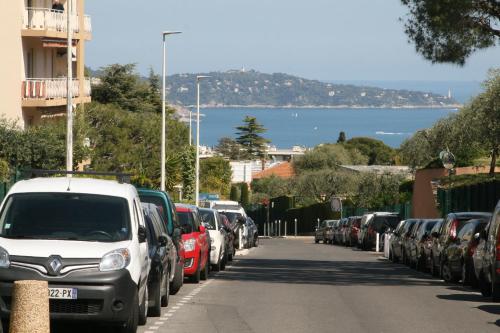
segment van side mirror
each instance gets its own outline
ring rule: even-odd
[[[143,243],[146,242],[147,236],[146,232],[146,228],[144,226],[140,225],[139,224],[138,231],[138,237],[139,243]]]

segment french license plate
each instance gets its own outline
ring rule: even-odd
[[[49,287],[48,292],[49,299],[77,299],[77,289],[75,288],[50,288]]]

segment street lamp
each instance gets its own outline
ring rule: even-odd
[[[176,31],[165,31],[162,33],[163,41],[163,60],[162,69],[163,73],[162,78],[162,120],[161,151],[161,190],[165,192],[166,170],[166,117],[166,100],[165,96],[166,86],[166,37],[169,35],[179,34],[182,32]]]
[[[195,187],[195,204],[198,205],[199,203],[199,186],[200,164],[199,158],[200,144],[200,81],[203,79],[211,77],[202,75],[201,75],[196,77],[197,89],[197,119],[196,124],[197,128],[196,133],[197,133],[196,138],[196,166],[195,170],[196,176],[195,175],[196,180]]]
[[[68,1],[66,4],[67,28],[67,80],[66,84],[67,94],[67,122],[66,145],[66,171],[73,171],[73,104],[72,96],[73,76],[72,66],[73,68],[73,58],[72,54],[73,46],[72,37],[73,29],[72,16],[72,2]],[[68,177],[72,177],[69,174]]]

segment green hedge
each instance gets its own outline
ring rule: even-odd
[[[471,185],[467,185],[446,189],[442,188],[438,189],[438,207],[443,217],[452,212],[457,212],[461,211],[466,212],[474,211],[485,212],[492,212],[500,199],[500,180],[492,179],[493,180]]]

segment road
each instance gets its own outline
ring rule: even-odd
[[[238,257],[234,264],[225,271],[216,274],[207,282],[199,284],[185,284],[179,294],[172,297],[170,307],[164,308],[161,318],[149,318],[147,325],[140,328],[139,333],[188,332],[381,332],[500,332],[500,304],[487,302],[478,292],[465,289],[457,285],[449,285],[401,265],[392,264],[375,253],[369,253],[331,245],[314,244],[312,238],[261,240],[261,246],[253,249],[245,256]]]

